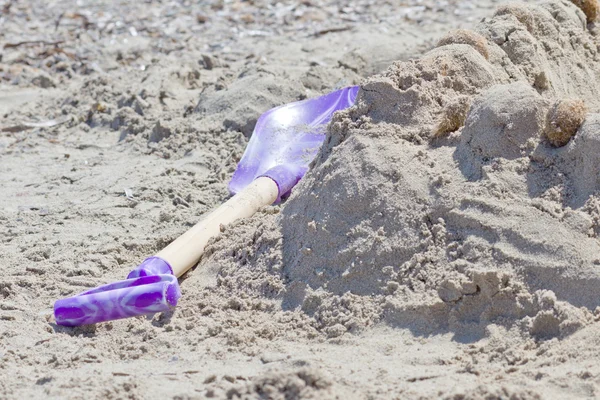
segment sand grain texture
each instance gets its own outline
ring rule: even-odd
[[[0,129],[0,175],[3,185],[0,236],[5,273],[0,280],[0,398],[270,398],[274,399],[395,398],[491,399],[594,398],[599,392],[600,220],[600,154],[599,49],[593,17],[568,0],[514,3],[494,10],[495,2],[411,3],[401,7],[382,2],[327,3],[209,2],[204,9],[177,4],[146,6],[112,2],[107,9],[69,5],[11,4],[1,18],[1,40],[17,44],[43,29],[65,44],[9,47],[0,61]],[[228,226],[209,244],[200,264],[181,279],[183,297],[175,312],[76,328],[53,325],[49,310],[54,300],[124,276],[134,265],[160,249],[228,197],[226,186],[260,113],[279,103],[310,97],[350,83],[361,85],[357,106],[335,115],[314,165],[284,204],[265,208],[251,218]],[[571,139],[556,148],[546,138],[554,107],[567,99],[579,99],[587,108],[561,125]],[[60,121],[51,127],[33,127],[31,121]]]

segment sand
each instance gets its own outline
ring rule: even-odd
[[[409,2],[401,6],[377,1],[334,2],[209,2],[202,6],[186,4],[69,3],[7,2],[0,17],[0,40],[4,45],[0,66],[0,256],[5,270],[0,282],[0,398],[196,398],[343,399],[364,398],[529,399],[596,398],[599,392],[600,220],[600,102],[597,98],[600,48],[592,1],[549,0],[500,5],[493,1]],[[271,107],[353,84],[361,84],[357,106],[335,115],[319,155],[287,201],[227,227],[209,245],[199,264],[181,279],[182,297],[174,312],[75,328],[58,327],[51,318],[52,301],[125,276],[142,259],[155,253],[229,197],[227,185],[259,115]]]

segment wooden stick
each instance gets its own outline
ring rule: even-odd
[[[174,275],[178,277],[182,275],[198,262],[208,241],[219,234],[221,225],[225,225],[239,219],[251,216],[261,207],[271,204],[278,198],[278,186],[272,179],[265,177],[260,177],[243,190],[223,204],[157,254],[161,258],[168,262],[173,269]]]
[[[46,45],[50,46],[51,45],[57,46],[56,45],[64,43],[66,41],[62,40],[53,42],[49,42],[44,40],[35,40],[31,41],[25,41],[14,43],[6,43],[3,48],[13,48],[18,47],[24,45],[39,44]]]

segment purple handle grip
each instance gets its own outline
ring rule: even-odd
[[[149,257],[128,275],[129,279],[101,286],[72,297],[56,301],[54,307],[55,320],[57,324],[67,326],[75,326],[89,324],[147,314],[167,311],[176,306],[181,294],[177,278],[172,274],[172,270],[167,262],[157,257]]]

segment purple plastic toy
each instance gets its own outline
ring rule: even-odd
[[[292,103],[272,109],[266,112],[259,118],[244,154],[238,165],[229,185],[230,191],[234,194],[239,192],[259,176],[268,176],[277,183],[280,194],[278,201],[284,196],[289,194],[291,190],[304,175],[321,146],[325,137],[325,129],[335,112],[352,106],[355,102],[359,87],[355,86],[342,89],[317,98]]]
[[[262,206],[281,201],[304,175],[325,138],[325,128],[335,112],[353,106],[360,88],[356,86],[339,90],[317,98],[291,103],[268,111],[259,118],[250,141],[229,185],[233,197],[156,255],[148,258],[132,271],[125,280],[101,286],[72,297],[56,301],[54,307],[55,320],[58,325],[76,326],[135,316],[167,311],[175,307],[181,294],[177,278],[198,262],[206,244],[210,238],[219,234],[220,226],[251,215]]]
[[[129,274],[126,280],[100,286],[73,297],[62,299],[55,302],[54,309],[55,319],[58,325],[75,326],[100,322],[153,313],[167,311],[176,305],[181,294],[177,279],[173,274],[171,268],[167,262],[157,257],[149,257]]]

